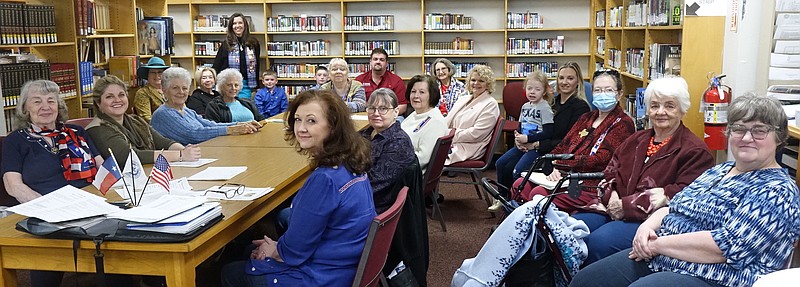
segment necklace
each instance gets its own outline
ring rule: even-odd
[[[658,150],[669,142],[671,138],[671,136],[658,144],[654,144],[654,137],[651,137],[647,149],[646,153],[647,157],[650,157],[655,154]]]

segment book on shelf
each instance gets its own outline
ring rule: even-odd
[[[328,56],[330,53],[330,49],[331,45],[329,40],[320,40],[308,41],[272,41],[267,43],[267,56]]]
[[[507,54],[511,55],[534,54],[553,54],[564,53],[564,44],[565,46],[564,36],[558,36],[555,38],[540,39],[522,38],[517,38],[511,37],[507,39],[507,44],[506,48]]]
[[[648,4],[648,14],[647,16],[648,24],[652,26],[658,26],[681,25],[683,18],[683,5],[682,0],[650,0]]]
[[[172,17],[164,16],[166,17],[147,17],[137,22],[137,29],[139,41],[139,45],[138,50],[140,55],[154,55],[156,56],[173,55],[174,40],[174,30]]]
[[[222,41],[194,41],[194,54],[197,56],[215,56],[222,44]]]
[[[524,13],[519,13],[507,12],[507,18],[506,29],[537,29],[544,28],[544,18],[537,13],[528,11]]]
[[[507,63],[506,68],[507,71],[506,76],[508,78],[525,78],[530,73],[537,70],[542,72],[549,78],[555,78],[557,75],[558,63],[553,61],[554,62],[532,62],[512,63],[514,62]]]
[[[50,67],[50,63],[43,60],[39,60],[31,62],[21,62],[11,61],[16,56],[6,55],[1,60],[4,64],[0,64],[0,82],[2,82],[2,90],[4,107],[15,106],[18,102],[20,95],[22,86],[28,81],[42,79],[51,80]]]
[[[374,16],[345,16],[345,20],[344,31],[379,31],[394,30],[394,15],[378,15]]]
[[[277,73],[278,78],[302,78],[313,79],[316,73],[316,69],[321,65],[317,63],[301,63],[297,64],[281,63],[272,63],[269,68]]]
[[[376,48],[383,48],[390,55],[395,55],[399,54],[399,40],[375,40],[371,41],[345,41],[345,56],[369,56],[372,50]]]
[[[628,5],[626,24],[627,27],[639,27],[647,25],[647,3],[643,0],[632,0]]]
[[[644,73],[644,67],[643,69],[644,59],[644,48],[626,48],[626,59],[625,72],[629,73],[639,77],[643,77]]]
[[[21,3],[0,3],[0,45],[27,44],[40,44],[57,42],[54,6],[44,5],[33,5]]]
[[[291,32],[314,31],[331,31],[331,14],[319,15],[312,15],[302,14],[300,15],[293,15],[291,16],[279,15],[267,18],[267,32]]]
[[[449,42],[425,42],[424,53],[427,55],[470,55],[474,54],[474,50],[475,42],[473,39],[463,39],[457,36],[453,41]]]
[[[424,21],[424,30],[473,30],[472,21],[472,17],[466,16],[463,14],[441,13],[429,13],[425,14]]]
[[[82,36],[86,36],[95,34],[96,25],[95,20],[95,0],[75,0],[74,3],[75,9],[76,31],[77,35]]]
[[[81,61],[79,64],[79,69],[80,91],[80,96],[82,97],[93,94],[92,93],[94,82],[93,73],[92,75],[93,67],[92,62],[85,61]]]
[[[109,59],[109,65],[108,63],[109,74],[117,76],[120,79],[127,84],[129,88],[136,87],[138,86],[137,75],[136,73],[138,61],[137,56],[115,56],[110,58]]]
[[[371,70],[369,63],[348,63],[349,77],[353,78],[363,73],[370,72]],[[387,64],[387,70],[394,73],[396,67],[396,63],[392,62],[388,63]]]
[[[650,55],[649,64],[650,70],[649,79],[655,79],[662,78],[668,75],[675,75],[680,76],[681,44],[665,44],[655,43],[650,45]]]

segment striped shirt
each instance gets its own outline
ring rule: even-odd
[[[727,263],[709,264],[692,263],[661,255],[654,258],[649,264],[653,271],[669,271],[694,276],[727,286],[751,286],[761,275],[780,270],[789,256],[794,241],[800,237],[800,200],[797,186],[784,169],[776,168],[763,169],[723,178],[734,167],[734,162],[726,162],[709,169],[674,197],[670,203],[669,214],[665,216],[658,232],[659,236],[709,230],[718,247],[723,251],[722,255],[727,259]]]

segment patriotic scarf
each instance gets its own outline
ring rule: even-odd
[[[54,130],[44,130],[34,125],[27,131],[33,135],[52,138],[55,145],[50,151],[57,154],[61,159],[64,178],[69,181],[84,179],[91,182],[97,172],[96,164],[91,154],[87,141],[81,136],[76,134],[76,130],[68,127],[62,123],[58,123]]]
[[[252,47],[243,46],[239,43],[235,43],[228,52],[228,68],[240,70],[240,52],[243,51],[246,53],[246,69],[247,73],[243,76],[247,82],[249,88],[255,88],[258,82],[257,79],[258,75],[256,75],[256,67],[258,59],[255,58],[255,53]]]

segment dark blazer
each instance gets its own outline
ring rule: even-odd
[[[188,99],[187,97],[186,106],[195,111],[198,115],[205,116],[207,106],[212,100],[221,96],[219,92],[215,90],[212,90],[212,94],[207,93],[200,89],[196,89]]]
[[[232,122],[232,114],[230,110],[224,101],[223,102],[222,96],[214,98],[206,107],[205,118],[212,121],[222,123],[228,123]],[[237,97],[235,99],[241,103],[245,107],[252,112],[254,116],[254,120],[259,121],[264,120],[264,117],[258,111],[255,105],[252,101],[245,99],[241,99]]]
[[[429,247],[427,221],[427,215],[423,193],[423,175],[416,157],[404,170],[392,187],[393,194],[392,203],[403,186],[409,186],[408,195],[390,248],[386,263],[383,270],[384,274],[388,274],[402,261],[415,277],[419,286],[427,286],[427,272],[429,264]]]
[[[591,110],[588,103],[574,96],[570,97],[563,105],[560,102],[560,96],[555,96],[553,100],[554,103],[552,107],[554,112],[553,123],[553,134],[551,138],[539,141],[539,154],[542,155],[549,153],[560,143],[581,115]]]

